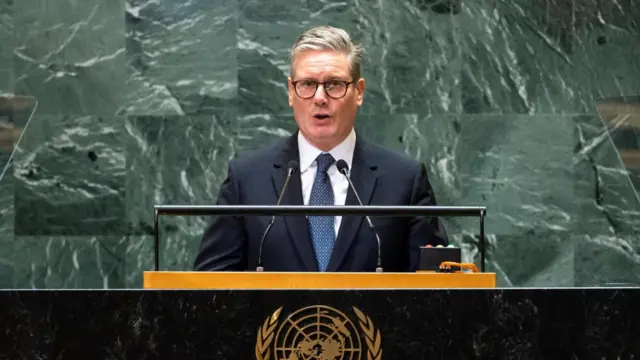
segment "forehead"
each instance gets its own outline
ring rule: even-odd
[[[296,78],[307,77],[319,78],[334,77],[348,77],[350,73],[350,68],[347,54],[329,50],[322,51],[306,51],[298,54],[293,65],[294,71]]]

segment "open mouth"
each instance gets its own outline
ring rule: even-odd
[[[319,120],[325,119],[331,117],[327,114],[315,114],[313,117],[317,119],[321,119]]]

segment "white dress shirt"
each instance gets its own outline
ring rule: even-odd
[[[354,129],[342,143],[328,151],[336,161],[330,167],[327,172],[329,176],[334,194],[335,205],[345,205],[346,197],[349,188],[349,184],[344,175],[339,172],[335,164],[340,159],[345,161],[351,170],[356,137]],[[317,169],[316,158],[323,152],[308,142],[301,132],[298,132],[298,142],[300,161],[300,166],[303,200],[305,205],[308,205]],[[336,216],[334,225],[336,238],[337,238],[342,216]]]

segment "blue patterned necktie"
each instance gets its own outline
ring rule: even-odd
[[[320,271],[325,272],[332,252],[335,238],[334,216],[308,216],[310,230],[318,264]],[[309,205],[314,206],[321,206],[334,205],[334,195],[327,170],[335,161],[331,154],[324,153],[317,156],[317,170],[310,197]]]

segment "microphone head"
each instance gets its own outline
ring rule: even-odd
[[[288,169],[292,171],[294,174],[298,167],[298,162],[294,160],[289,160],[288,163]]]
[[[346,174],[349,172],[349,168],[348,165],[345,160],[341,159],[336,162],[336,166],[340,173]]]

